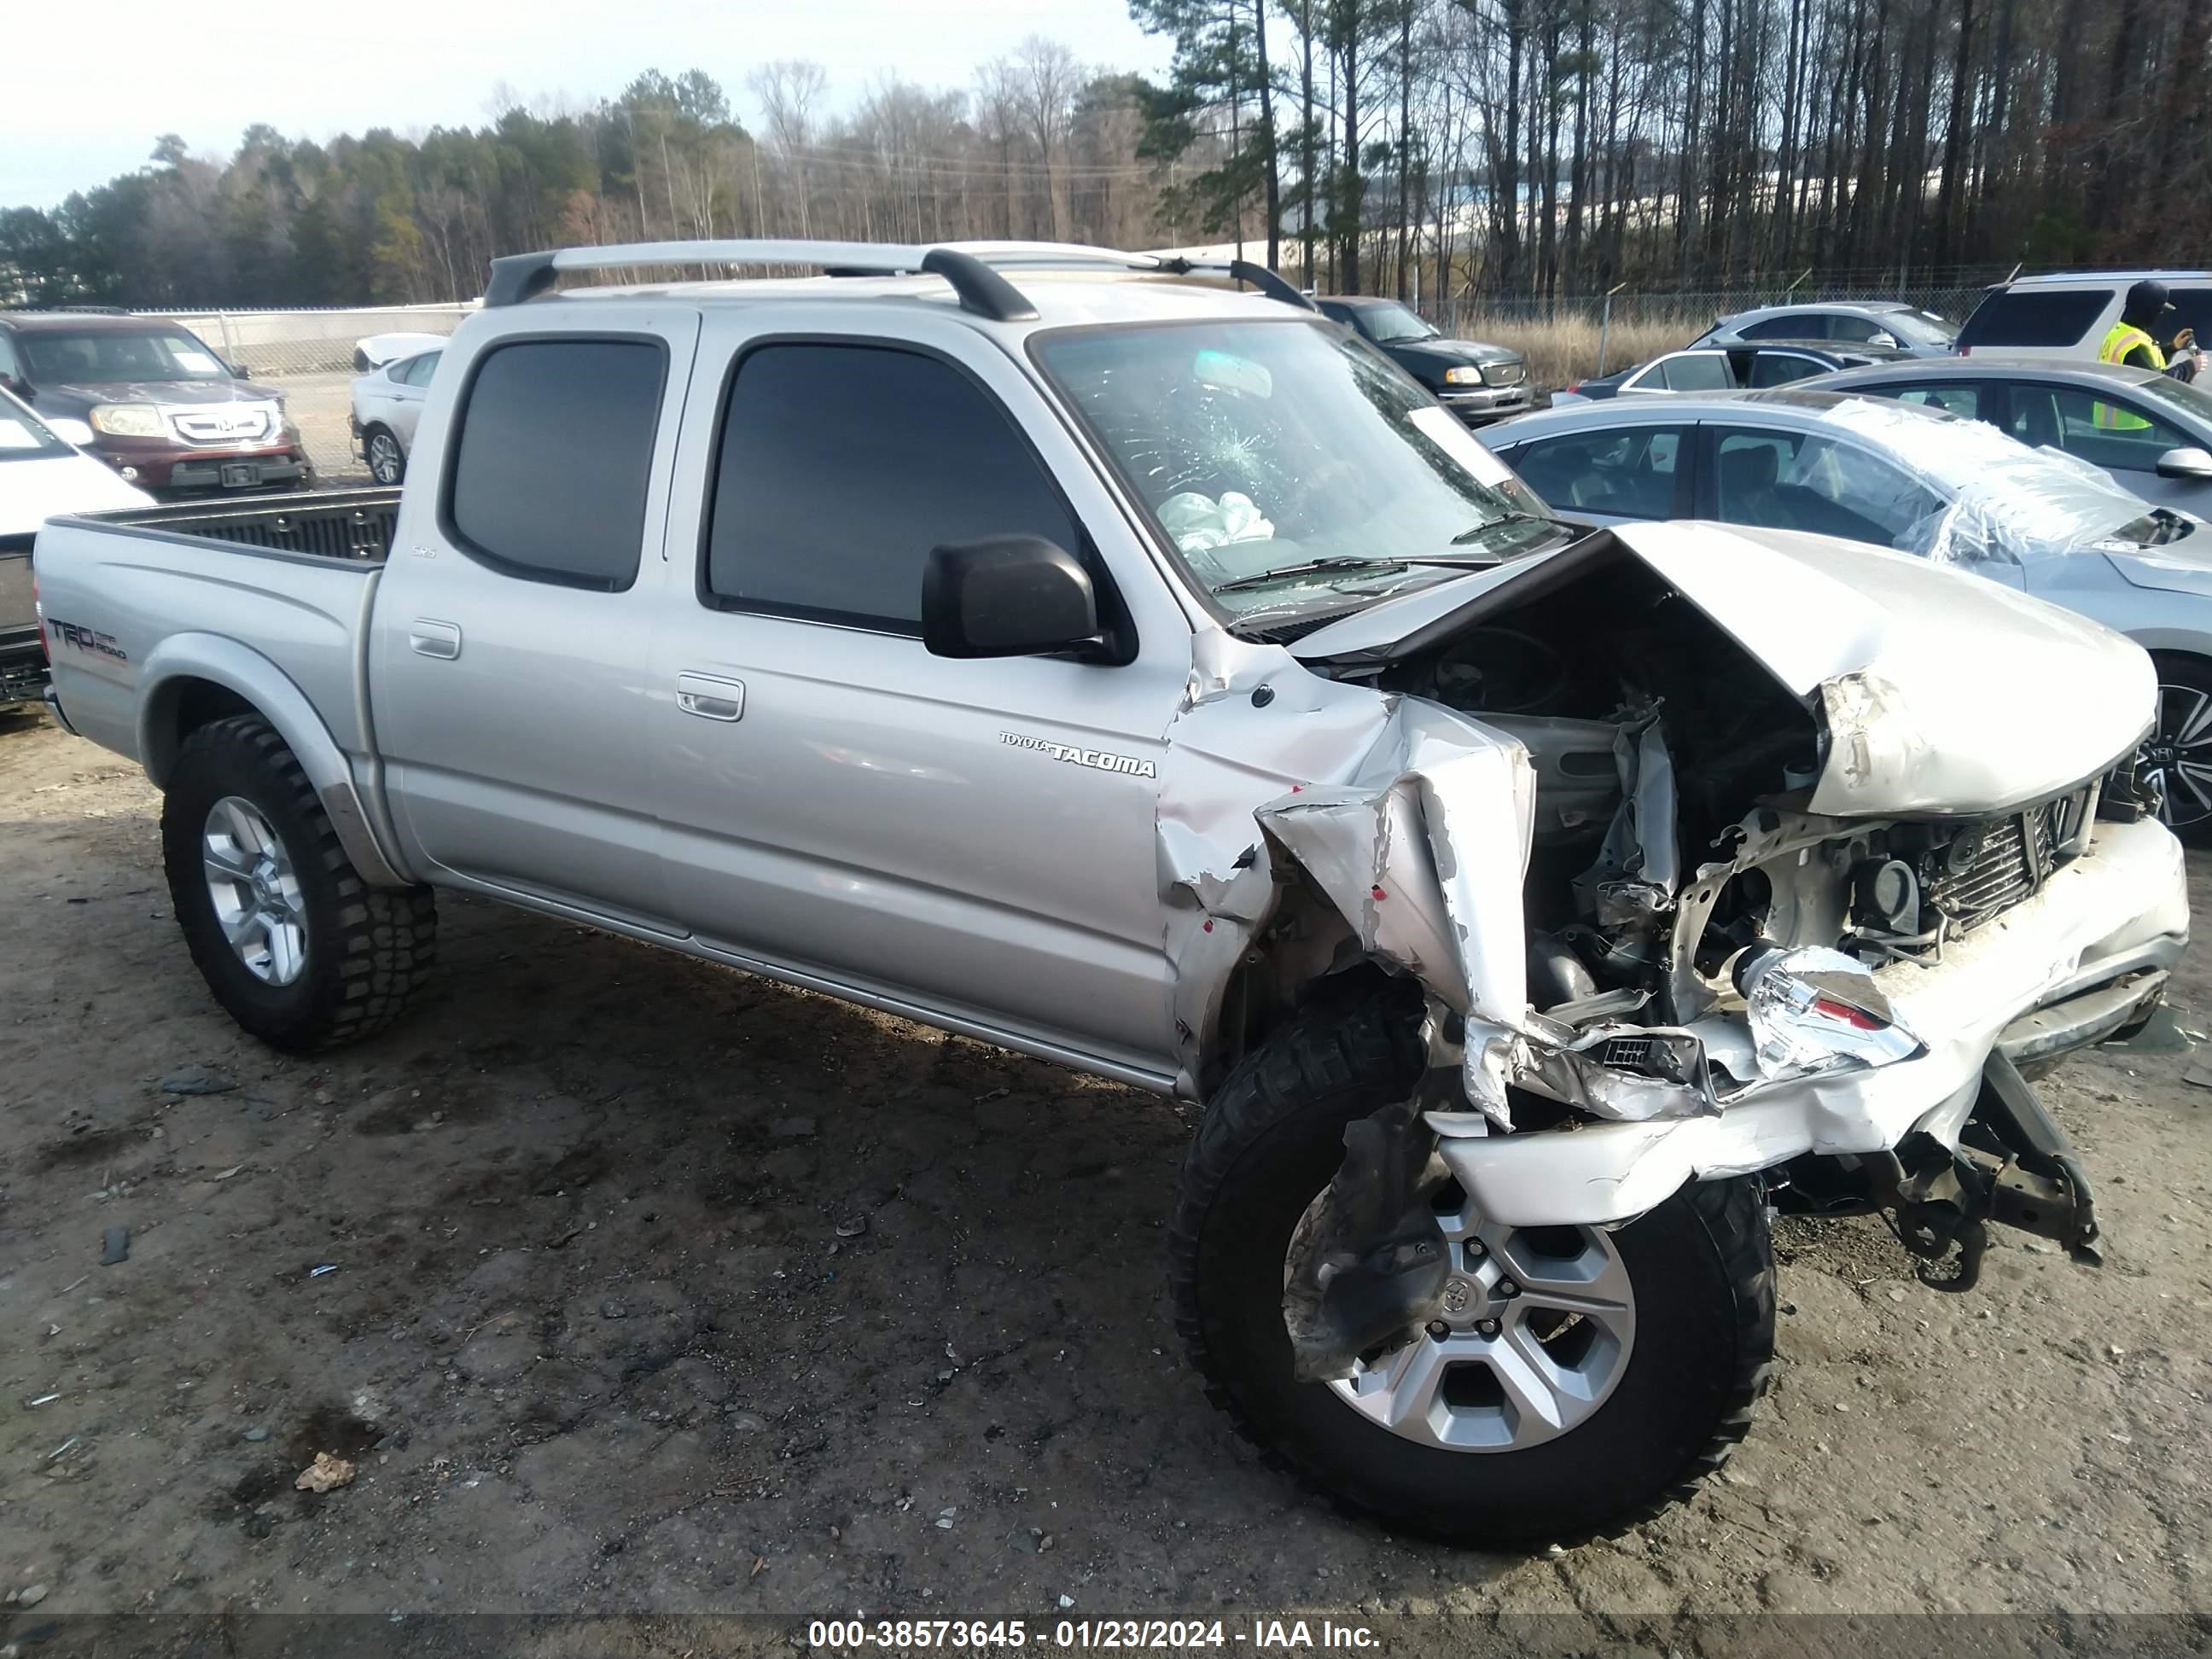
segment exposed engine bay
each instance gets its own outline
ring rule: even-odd
[[[2100,801],[2098,779],[1993,816],[1875,821],[1818,816],[1808,807],[1832,744],[1824,712],[1792,695],[1700,610],[1647,565],[1623,562],[1595,578],[1564,582],[1431,649],[1389,664],[1373,680],[1377,688],[1435,701],[1512,736],[1528,749],[1536,771],[1534,826],[1524,892],[1529,1006],[1546,1021],[1607,1037],[1585,1054],[1601,1066],[1686,1085],[1705,1057],[1636,1029],[1678,1028],[1709,1012],[1754,1012],[1760,970],[1786,953],[1820,951],[1837,959],[1800,958],[1816,977],[1791,989],[1829,1024],[1820,1051],[1873,1041],[1911,1047],[1864,971],[1894,962],[1938,963],[1945,949],[2039,890],[2053,873],[2087,849]],[[1654,1103],[1591,1094],[1585,1084],[1545,1090],[1540,1075],[1521,1081],[1603,1115],[1643,1115]],[[1785,1029],[1753,1017],[1765,1070],[1801,1060]],[[1717,1057],[1699,1085],[1717,1102],[1752,1080]],[[2131,817],[2145,809],[2124,790],[2106,810]]]

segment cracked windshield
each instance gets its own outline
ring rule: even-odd
[[[1556,545],[1564,533],[1538,499],[1448,412],[1364,346],[1331,328],[1288,321],[1089,331],[1041,338],[1035,348],[1044,370],[1072,400],[1190,570],[1222,606],[1245,621],[1381,597]]]

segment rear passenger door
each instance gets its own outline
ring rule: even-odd
[[[702,943],[734,959],[974,1031],[1097,1057],[1127,1073],[1173,1073],[1156,848],[1158,763],[1191,666],[1191,634],[1132,528],[1037,389],[1007,356],[963,325],[901,307],[896,338],[868,338],[850,305],[823,304],[817,333],[789,317],[763,336],[736,310],[708,319],[699,379],[717,414],[687,433],[665,617],[654,643],[652,739],[665,854],[681,917]],[[1085,560],[1109,615],[1125,600],[1133,658],[1115,666],[1048,656],[951,661],[926,651],[918,623],[924,561],[935,544],[1011,532],[1043,535]]]
[[[419,434],[423,467],[410,476],[373,614],[370,701],[402,840],[410,858],[500,891],[668,933],[647,749],[653,698],[665,690],[651,658],[671,474],[698,325],[696,312],[627,310],[613,321],[606,304],[563,301],[531,316],[532,331],[447,349],[443,370],[456,395],[432,400]]]

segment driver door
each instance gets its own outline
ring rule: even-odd
[[[956,322],[907,318],[896,342],[854,335],[851,307],[828,305],[812,327],[782,312],[771,337],[738,307],[708,313],[697,377],[720,413],[686,433],[666,605],[652,651],[653,787],[670,890],[684,928],[726,957],[1036,1050],[1088,1054],[1120,1074],[1154,1081],[1175,1070],[1155,833],[1164,738],[1190,672],[1191,638],[1130,527],[1040,394],[1013,364]],[[923,564],[935,544],[1016,532],[1045,536],[1085,561],[1107,607],[1127,596],[1134,652],[1112,665],[1046,656],[958,660],[931,656],[919,636]]]

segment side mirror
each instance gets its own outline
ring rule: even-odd
[[[48,428],[65,442],[80,448],[90,448],[95,441],[94,431],[87,422],[73,417],[43,417]]]
[[[922,582],[921,614],[924,645],[934,655],[958,659],[1024,656],[1101,647],[1096,592],[1090,574],[1072,555],[1047,538],[1019,534],[938,546],[928,556]]]
[[[27,401],[33,390],[27,382],[17,376],[0,373],[0,388],[21,399]]]
[[[1885,331],[1877,330],[1869,337],[1869,343],[1878,347],[1895,349],[1900,344],[1895,336]]]
[[[2176,447],[2163,453],[2157,459],[2155,470],[2158,476],[2163,478],[2200,481],[2212,479],[2212,453],[2201,447]]]
[[[242,380],[252,379],[251,371],[246,365],[232,362],[225,362],[223,367],[233,378]]]

